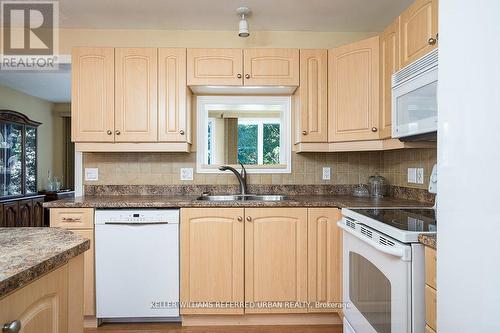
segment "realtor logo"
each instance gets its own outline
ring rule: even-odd
[[[1,1],[1,38],[2,36],[0,66],[1,70],[57,70],[58,35],[58,1]]]

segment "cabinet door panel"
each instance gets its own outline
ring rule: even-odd
[[[335,308],[335,304],[342,302],[342,233],[336,222],[341,219],[340,210],[335,208],[312,208],[308,210],[308,292],[309,302],[314,305],[308,310],[311,312],[340,312],[339,308]]]
[[[115,121],[115,138],[116,142],[152,142],[157,141],[157,118],[158,114],[157,103],[157,49],[153,48],[117,48],[115,51],[115,61],[116,65],[115,76]]]
[[[14,201],[12,202],[8,202],[3,205],[4,223],[6,227],[16,227],[20,225],[18,225],[19,213],[19,203],[18,201]]]
[[[299,105],[300,109],[297,113],[298,117],[296,125],[297,132],[296,134],[297,142],[327,142],[328,138],[328,127],[327,116],[328,112],[327,97],[327,50],[300,50],[300,85],[295,96],[300,99]]]
[[[16,226],[23,227],[29,227],[34,225],[32,225],[33,219],[33,204],[31,199],[26,199],[28,200],[23,200],[19,201],[19,212],[18,225]]]
[[[21,321],[22,328],[20,332],[25,333],[48,333],[67,332],[68,324],[68,302],[67,298],[68,288],[67,279],[68,269],[66,264],[64,266],[46,275],[8,296],[0,300],[0,320],[1,324],[17,320]]]
[[[245,301],[250,302],[307,302],[307,208],[250,208],[245,210],[245,214],[248,219],[245,223]],[[306,308],[288,308],[284,306],[258,308],[245,308],[245,313],[272,313],[307,312]]]
[[[71,100],[72,141],[77,142],[114,142],[114,48],[74,48],[72,52],[72,102]]]
[[[84,254],[84,299],[83,297],[84,308],[83,306],[85,316],[93,316],[96,314],[95,309],[95,292],[94,269],[94,230],[92,229],[90,230],[71,230],[72,232],[90,240],[90,248]]]
[[[159,51],[158,70],[159,108],[159,141],[170,142],[191,142],[190,135],[190,113],[189,104],[187,99],[191,97],[189,90],[186,86],[186,49],[181,49],[161,48]]]
[[[244,84],[248,86],[276,85],[295,86],[299,85],[299,49],[244,49],[244,67],[245,79]]]
[[[329,92],[329,141],[334,142],[378,139],[379,107],[379,37],[374,37],[365,40],[333,49],[329,51],[329,79],[330,83]]]
[[[399,19],[398,19],[387,27],[380,37],[380,62],[381,66],[380,81],[380,138],[390,138],[392,135],[392,76],[399,68]]]
[[[181,210],[181,288],[180,297],[182,302],[190,303],[201,302],[242,302],[244,298],[244,225],[243,220],[244,212],[243,208],[212,208],[206,209],[190,208]],[[244,311],[242,307],[228,308],[188,308],[181,309],[181,314],[240,314]]]
[[[401,14],[400,19],[401,45],[401,67],[405,66],[429,52],[437,47],[437,43],[431,46],[428,41],[430,37],[436,38],[438,30],[438,0],[416,0],[410,7]]]
[[[32,226],[36,227],[40,227],[44,226],[44,211],[43,204],[44,200],[45,199],[42,198],[38,199],[34,199],[33,202],[33,215]]]
[[[187,49],[187,83],[189,86],[194,85],[219,85],[238,86],[243,84],[243,54],[241,49]]]

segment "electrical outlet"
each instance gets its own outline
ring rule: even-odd
[[[331,168],[329,167],[323,167],[322,170],[322,179],[325,180],[330,180],[331,178]]]
[[[193,168],[181,168],[180,171],[180,180],[191,181],[193,180]]]
[[[85,168],[85,181],[98,181],[98,168]]]
[[[417,168],[416,171],[416,183],[419,184],[424,184],[424,169],[422,168]]]
[[[410,183],[416,183],[417,177],[416,172],[416,168],[408,168],[408,178],[407,182]]]

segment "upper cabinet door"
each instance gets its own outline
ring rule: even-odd
[[[429,52],[437,46],[438,20],[438,0],[416,0],[410,7],[401,14],[400,19],[401,47],[401,67],[405,66]]]
[[[328,67],[329,79],[329,141],[334,142],[379,139],[378,127],[379,119],[379,36],[371,38],[330,50]]]
[[[187,49],[187,83],[189,86],[196,85],[217,85],[238,86],[243,84],[243,54],[241,49]]]
[[[115,51],[115,61],[116,65],[115,78],[115,138],[116,142],[152,142],[157,141],[157,118],[158,114],[157,101],[157,48],[117,48]]]
[[[295,96],[300,100],[299,104],[298,119],[296,127],[297,131],[296,137],[298,142],[327,142],[328,138],[328,129],[327,116],[328,112],[327,97],[327,50],[319,50],[305,49],[300,51],[300,85]]]
[[[74,48],[72,51],[72,104],[71,108],[72,112],[72,141],[77,142],[114,142],[114,48]]]
[[[190,105],[189,100],[191,97],[189,90],[186,86],[186,49],[176,48],[159,48],[158,64],[158,76],[159,130],[159,141],[170,142],[190,142]]]
[[[307,208],[249,208],[244,211],[246,216],[245,227],[245,302],[307,302]],[[245,309],[245,313],[272,312],[284,313],[291,312],[307,312],[307,309],[278,307],[274,308],[266,308],[257,307]]]
[[[299,85],[299,49],[244,49],[244,69],[245,85],[250,86],[275,86],[273,85],[295,86]]]
[[[380,65],[381,63],[380,74],[380,138],[391,138],[392,120],[392,76],[399,68],[399,19],[398,19],[387,27],[380,37]]]

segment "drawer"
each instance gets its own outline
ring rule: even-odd
[[[426,316],[426,323],[431,329],[436,330],[436,290],[431,287],[427,284],[425,287],[425,296],[426,312],[425,310]]]
[[[94,220],[94,208],[51,208],[50,211],[50,227],[57,227],[69,229],[88,229],[93,228]]]
[[[425,278],[426,284],[427,284],[437,290],[436,285],[436,262],[437,254],[436,250],[426,246],[425,249]]]
[[[425,333],[436,333],[436,331],[432,329],[432,328],[427,325],[426,325],[425,329]]]

